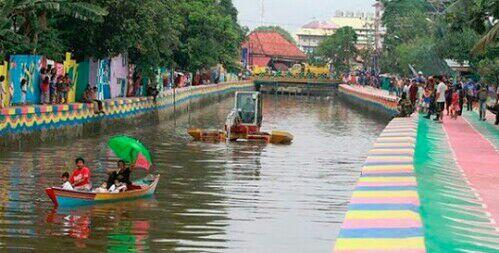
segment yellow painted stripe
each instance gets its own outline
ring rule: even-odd
[[[406,142],[408,143],[374,143],[373,146],[376,147],[408,147],[414,147],[414,143],[410,142],[412,143]]]
[[[374,171],[378,170],[395,169],[414,169],[413,165],[370,165],[368,166],[363,166],[362,170],[367,170]]]
[[[409,155],[413,155],[414,151],[413,149],[374,149],[370,151],[367,153],[375,155],[377,154],[390,155],[394,155],[396,154],[401,155],[405,154]]]
[[[353,197],[357,197],[361,198],[366,197],[418,197],[418,195],[416,191],[354,191],[352,195]]]
[[[421,219],[418,213],[412,211],[406,210],[390,210],[386,211],[347,211],[345,218],[346,220],[353,219],[357,220],[359,219],[363,220],[378,219],[411,219],[416,221],[420,221]]]
[[[368,238],[370,239],[360,238],[351,239],[339,238],[336,242],[335,249],[338,250],[394,250],[401,249],[399,250],[408,249],[425,249],[424,238],[422,237],[414,237],[412,238],[396,238]]]
[[[361,182],[415,182],[415,178],[413,177],[362,177],[358,180]]]
[[[367,159],[369,161],[390,161],[399,162],[412,161],[413,159],[413,157],[407,156],[368,156]]]

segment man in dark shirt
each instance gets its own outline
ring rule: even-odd
[[[132,185],[132,183],[130,180],[130,175],[131,171],[130,168],[128,168],[123,160],[119,160],[121,161],[118,161],[118,170],[113,169],[108,171],[109,175],[107,182],[107,186],[108,190],[114,183],[116,179],[117,180],[122,183],[126,184],[127,186],[128,187]]]

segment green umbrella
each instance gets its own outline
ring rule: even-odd
[[[110,149],[114,152],[116,156],[128,163],[134,163],[137,159],[138,155],[140,154],[148,160],[148,162],[152,163],[151,155],[146,147],[142,143],[135,139],[127,136],[115,136],[108,141],[108,145]]]

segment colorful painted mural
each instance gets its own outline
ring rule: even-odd
[[[72,85],[70,88],[68,95],[68,100],[71,104],[75,102],[76,92],[76,86],[78,77],[78,73],[77,69],[78,65],[75,60],[71,60],[71,53],[66,53],[66,57],[64,63],[63,62],[64,73],[67,73],[72,82],[71,81]]]
[[[120,55],[117,56],[112,58],[110,62],[110,74],[111,72],[110,80],[110,98],[121,97],[126,97],[127,92],[128,64],[126,57]]]
[[[4,80],[0,82],[0,108],[6,107],[9,106],[11,97],[13,91],[11,91],[8,78],[8,62],[5,61],[1,66],[0,64],[0,76],[4,76]]]
[[[110,82],[110,60],[108,59],[102,59],[98,61],[97,78],[98,98],[101,100],[106,99],[110,99],[111,97]]]
[[[10,83],[13,87],[13,95],[12,99],[14,104],[21,104],[24,102],[28,104],[38,104],[40,101],[40,69],[42,65],[42,56],[34,55],[12,55],[10,58],[10,66],[9,71]],[[22,88],[21,85],[22,80],[25,80],[26,83]],[[25,99],[27,101],[22,101]]]
[[[83,98],[83,95],[90,82],[90,64],[88,60],[78,63],[77,68],[77,77],[75,83],[75,101],[78,102],[82,102]]]
[[[5,136],[15,134],[61,128],[67,126],[73,126],[108,119],[123,118],[154,110],[160,110],[170,108],[173,104],[173,97],[171,93],[158,99],[155,103],[152,98],[144,97],[115,100],[108,100],[104,102],[104,109],[107,115],[100,115],[94,114],[93,104],[85,104],[51,105],[41,105],[17,107],[5,108],[0,110],[0,136]],[[176,103],[180,104],[192,99],[202,96],[213,94],[229,92],[242,89],[249,89],[254,85],[250,82],[243,82],[239,83],[232,83],[213,85],[183,88],[177,90],[176,99]]]

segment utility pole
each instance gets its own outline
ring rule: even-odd
[[[381,23],[381,12],[383,7],[382,3],[378,0],[377,0],[375,4],[373,5],[375,8],[375,18],[374,22],[375,34],[375,42],[374,69],[376,74],[379,74],[380,70],[379,61],[381,54],[381,46],[382,48],[381,41],[381,33],[380,29]]]
[[[264,4],[264,0],[261,0],[260,18],[260,25],[263,26],[264,26],[264,21],[265,11]]]

